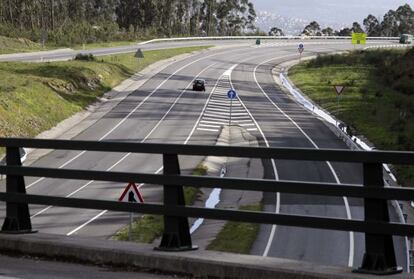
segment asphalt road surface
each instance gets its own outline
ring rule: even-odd
[[[73,139],[82,140],[119,141],[157,143],[202,144],[214,145],[221,125],[228,124],[228,112],[229,101],[225,94],[232,86],[238,93],[238,100],[234,102],[232,123],[241,125],[258,138],[262,146],[280,147],[334,148],[347,149],[346,145],[334,135],[322,121],[305,110],[277,87],[271,74],[271,69],[277,64],[298,58],[297,42],[269,43],[259,47],[245,41],[241,45],[231,41],[226,48],[213,50],[178,61],[156,74],[92,126]],[[329,265],[356,266],[361,264],[364,248],[363,235],[345,232],[263,225],[252,252],[258,255],[304,260]],[[104,211],[38,206],[30,206],[34,229],[47,233],[108,238],[128,222],[128,214],[114,213]],[[162,164],[160,155],[70,151],[54,151],[35,162],[33,166],[98,170],[133,171],[159,173]],[[265,194],[265,211],[358,219],[363,219],[362,200],[345,198],[281,194]],[[345,163],[285,161],[265,162],[265,177],[274,179],[340,183],[362,183],[362,165]],[[55,196],[117,200],[126,185],[105,182],[26,178],[27,193]],[[313,41],[305,44],[304,56],[343,51],[354,48],[349,42]],[[162,188],[157,185],[142,185],[140,189],[146,202],[162,202]],[[406,268],[406,254],[404,238],[395,238],[398,263]],[[179,158],[183,172],[190,172],[201,159],[193,157]],[[193,80],[198,77],[207,80],[207,92],[194,92],[190,90]],[[147,46],[163,48],[200,44],[195,42],[177,42]],[[4,216],[4,204],[1,204],[0,218]],[[396,213],[392,211],[393,219],[397,220]],[[201,44],[213,44],[207,41]],[[387,42],[375,42],[382,45]]]

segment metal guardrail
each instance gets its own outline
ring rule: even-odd
[[[272,148],[209,146],[82,141],[45,140],[29,139],[0,138],[0,147],[6,147],[6,166],[0,166],[0,174],[7,174],[6,192],[0,192],[0,200],[7,202],[6,217],[1,230],[5,233],[27,233],[32,231],[28,204],[36,204],[80,208],[156,214],[164,215],[164,232],[158,250],[181,251],[195,248],[192,244],[187,217],[193,217],[312,228],[361,232],[365,233],[366,252],[361,266],[355,272],[378,274],[393,274],[403,271],[397,266],[392,235],[414,236],[414,225],[391,223],[389,217],[387,200],[414,200],[414,188],[384,187],[382,163],[403,164],[414,164],[414,152],[328,150]],[[261,179],[219,178],[181,175],[178,155],[242,157],[269,159],[354,162],[363,164],[363,185],[353,185],[325,183],[312,183],[292,181],[280,181]],[[270,213],[189,207],[184,204],[183,186],[189,186],[215,188],[218,184],[222,188],[256,191],[364,198],[364,220],[352,220],[311,216],[279,214]],[[20,147],[51,149],[160,154],[163,158],[163,175],[158,174],[46,168],[22,166],[19,151]],[[26,195],[24,176],[122,182],[137,182],[164,185],[164,204],[141,204],[89,199],[68,198],[40,195]]]
[[[139,43],[137,45],[142,45],[152,43],[162,42],[181,41],[185,41],[208,40],[255,40],[259,39],[270,40],[326,40],[350,40],[353,38],[350,36],[213,36],[209,37],[187,37],[167,38],[163,38],[155,39]],[[399,40],[399,37],[367,37],[367,40],[382,40],[386,41],[391,40]]]

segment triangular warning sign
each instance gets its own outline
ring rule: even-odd
[[[337,94],[339,95],[344,91],[345,87],[346,86],[336,85],[334,87]]]
[[[144,200],[138,188],[135,183],[131,182],[132,183],[129,183],[121,195],[119,199],[119,201],[126,202],[131,202],[142,203],[145,201]]]
[[[136,52],[134,56],[137,58],[144,58],[144,55],[141,49],[139,48]]]

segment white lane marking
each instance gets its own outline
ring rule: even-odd
[[[208,109],[206,110],[211,111],[224,112],[228,114],[229,113],[229,109],[227,108],[218,108],[208,107]]]
[[[257,80],[256,74],[258,67],[269,62],[274,60],[284,58],[279,56],[278,58],[274,58],[263,62],[255,67],[253,72],[253,76],[256,83],[259,88],[266,97],[274,107],[278,109],[280,113],[281,113],[303,134],[316,149],[320,149],[317,145],[303,129],[288,115],[276,104],[273,101],[264,90]],[[353,266],[354,256],[354,233],[349,231],[350,246],[349,251],[348,262],[348,266],[351,267]],[[348,201],[347,197],[343,197],[346,210],[347,219],[351,220],[352,218]],[[332,166],[330,162],[326,161],[327,164],[332,173],[337,184],[340,184],[340,181],[338,177],[336,172]],[[273,242],[273,237],[272,240]]]
[[[231,113],[227,112],[223,112],[213,111],[215,112],[210,112],[215,114],[218,115],[227,116]],[[208,107],[206,111],[210,110],[209,109]]]
[[[205,68],[195,77],[193,79],[180,94],[175,100],[168,110],[163,116],[151,130],[140,142],[142,143],[146,141],[154,132],[161,124],[164,120],[169,114],[174,107],[181,98],[182,96],[199,76],[208,69],[212,67],[218,63],[213,63],[215,64],[211,64]],[[74,191],[66,196],[66,197],[70,197],[77,193],[88,186],[95,181],[91,180]],[[133,153],[127,153],[120,159],[114,164],[105,171],[109,171],[111,170],[118,165],[129,156]],[[39,215],[44,212],[51,208],[52,207],[48,207],[45,211],[45,209],[41,210],[41,213],[38,212],[31,217],[32,218]]]
[[[260,126],[253,116],[244,104],[244,103],[238,95],[238,99],[242,105],[246,110],[249,114],[254,123],[255,123],[258,130],[262,137],[264,142],[267,147],[270,147],[270,145]],[[277,182],[279,179],[279,175],[276,166],[275,160],[271,158],[272,167],[274,171],[275,179]],[[276,193],[276,213],[280,212],[280,192]],[[268,242],[265,249],[263,256],[267,256],[270,250],[271,242]],[[272,226],[270,237],[271,235],[273,240],[276,228],[276,225]],[[234,88],[232,83],[231,76],[230,77],[230,81],[232,88]],[[232,72],[234,68],[235,68],[239,65],[237,64],[232,67]]]
[[[226,116],[222,115],[218,115],[209,113],[205,113],[206,116],[213,117],[220,119],[225,119],[223,120],[228,119]]]
[[[250,122],[251,120],[250,119],[242,120],[233,120],[232,118],[232,122],[241,123],[246,122]]]
[[[126,116],[116,125],[114,127],[98,140],[98,141],[102,141],[104,139],[109,135],[116,129],[121,125],[134,113],[162,86],[175,75],[182,70],[188,67],[193,64],[210,57],[217,55],[217,53],[215,53],[198,59],[186,64],[174,72],[170,75],[162,82],[143,100]],[[86,151],[83,151],[57,168],[60,169],[66,166],[70,163],[77,159],[81,156],[86,153]],[[26,189],[27,189],[44,180],[45,178],[46,177],[42,177],[27,186]],[[224,51],[220,53],[218,54],[222,54],[231,51]]]
[[[205,131],[214,132],[219,132],[219,130],[218,129],[214,129],[202,128],[198,127],[197,130]]]
[[[199,126],[202,127],[219,128],[220,128],[220,126],[207,124],[200,123]]]
[[[66,234],[68,236],[69,236],[83,228],[95,220],[102,216],[108,212],[108,210],[104,210],[99,213],[99,214],[95,216],[91,219],[85,223],[78,227]]]
[[[183,144],[186,145],[189,141],[196,130],[197,126],[199,125],[205,111],[213,94],[216,90],[220,80],[223,76],[223,75],[218,78],[214,87],[210,92],[208,99],[207,99],[201,112],[192,129]],[[86,226],[87,225],[81,225],[81,226],[71,232],[72,233],[79,231],[82,228]],[[156,175],[157,174],[163,170],[163,167],[161,167],[156,171]],[[278,175],[276,170],[275,176],[278,181]],[[275,166],[276,167],[273,160],[272,159],[272,164],[273,164],[275,171]],[[229,76],[229,83],[231,83],[231,80]],[[100,217],[98,213],[98,217],[93,220],[95,220]],[[264,139],[267,144],[268,145],[267,141],[264,137]],[[140,188],[143,184],[140,184],[139,187]]]
[[[228,121],[218,118],[207,117],[203,117],[203,120],[201,120],[201,124],[203,122],[207,123],[211,123],[224,124],[228,123]]]
[[[244,115],[248,116],[249,114],[245,112],[241,113],[233,113],[232,111],[232,117],[235,116],[244,116]]]
[[[245,124],[238,124],[243,127],[248,126],[254,126],[254,123],[249,123]]]
[[[221,76],[217,81],[214,87],[211,91],[208,99],[207,99],[205,104],[198,118],[189,135],[184,142],[184,145],[186,145],[195,131],[197,126],[199,123],[204,112],[206,107],[207,107],[208,101],[211,97],[212,94],[216,88],[219,80],[220,80]],[[91,220],[93,219],[93,221],[97,219],[106,213],[106,212],[102,214],[102,212],[101,212],[90,220],[78,227],[72,231],[68,234],[67,235],[73,234],[92,222]],[[163,167],[160,167],[155,173],[157,174],[163,170]],[[142,184],[138,187],[140,187],[144,184]],[[208,67],[215,65],[213,64]]]
[[[202,125],[203,123],[212,124],[220,125],[227,124],[227,122],[223,122],[209,121],[201,120],[199,125]]]

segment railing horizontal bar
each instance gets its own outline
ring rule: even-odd
[[[258,158],[294,160],[356,162],[406,164],[413,164],[414,160],[414,152],[402,151],[362,151],[340,150],[324,149],[282,148],[242,147],[194,145],[160,144],[117,142],[77,141],[69,140],[54,140],[11,138],[0,138],[0,146],[7,147],[25,147],[47,149],[80,150],[114,152],[126,152],[156,154],[173,154],[186,155],[239,157],[250,158]]]
[[[137,173],[96,171],[88,170],[56,169],[29,167],[7,166],[0,166],[0,174],[42,177],[81,180],[91,180],[121,182],[130,182],[145,183],[163,185],[177,185],[212,188],[220,187],[220,188],[250,191],[271,192],[279,192],[295,194],[301,194],[331,196],[380,199],[391,200],[414,200],[414,188],[389,187],[383,188],[371,188],[348,184],[318,183],[314,183],[290,181],[279,181],[264,179],[259,180],[255,179],[227,178],[192,176],[178,176]]]
[[[66,207],[115,211],[122,212],[132,212],[173,216],[181,216],[188,217],[224,220],[266,224],[275,224],[280,225],[311,228],[346,231],[364,232],[375,234],[389,235],[414,236],[414,225],[410,225],[393,223],[375,222],[334,218],[294,215],[278,214],[262,212],[241,211],[218,209],[211,209],[192,207],[175,207],[152,204],[122,203],[122,202],[98,200],[71,198],[19,194],[1,192],[0,195],[0,200],[6,202],[36,204]]]

